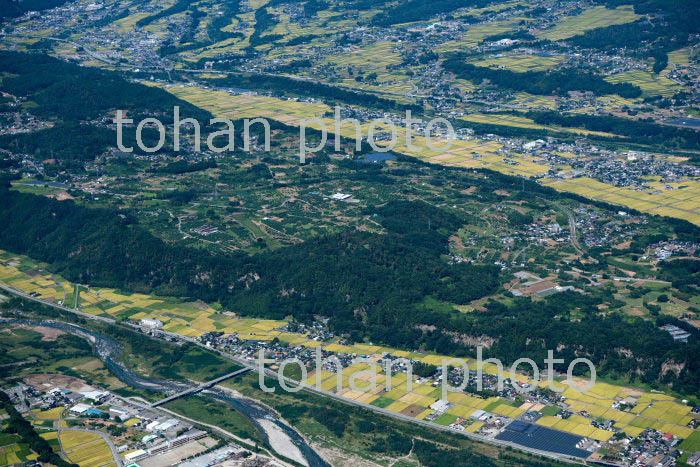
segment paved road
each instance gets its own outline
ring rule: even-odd
[[[413,423],[433,430],[437,430],[467,437],[475,441],[502,447],[510,447],[536,455],[555,459],[562,462],[576,464],[585,464],[582,459],[530,448],[513,443],[462,431],[449,427],[418,419],[361,402],[346,398],[335,393],[304,384],[303,390],[333,399],[346,404],[357,406],[388,417],[405,422]],[[220,350],[210,348],[198,341],[189,337],[176,334],[162,330],[158,330],[162,334],[182,341],[191,343],[207,350],[212,351],[255,372],[260,372],[256,362],[231,355]],[[94,316],[53,303],[44,301],[1,284],[0,288],[6,291],[46,305],[93,319],[114,323],[116,320]],[[295,387],[299,382],[284,376],[280,376],[274,371],[270,369],[264,369],[265,375],[272,378],[284,379],[288,386]],[[130,325],[135,328],[145,329],[136,325]]]
[[[672,283],[668,281],[659,280],[653,279],[641,279],[630,277],[613,277],[613,280],[617,281],[628,282],[656,283],[667,285],[672,285]]]
[[[0,283],[0,289],[15,295],[49,306],[65,311],[79,315],[85,318],[96,320],[112,324],[116,324],[116,320],[104,317],[92,315],[88,313],[85,313],[75,309],[54,303],[42,300],[40,298],[32,296],[22,291]]]
[[[581,255],[585,255],[585,251],[579,242],[577,235],[576,226],[576,220],[574,214],[567,208],[554,201],[550,201],[558,208],[566,214],[568,218],[569,227],[571,244]]]

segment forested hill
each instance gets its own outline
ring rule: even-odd
[[[13,18],[21,16],[27,12],[32,11],[41,11],[61,6],[69,0],[0,0],[0,24],[6,18]]]
[[[37,105],[32,108],[32,113],[44,118],[54,119],[64,122],[76,122],[108,115],[112,116],[115,109],[121,109],[129,112],[129,117],[138,114],[150,117],[162,116],[165,122],[172,120],[173,106],[180,106],[183,115],[206,121],[212,117],[210,113],[178,98],[164,90],[128,81],[115,72],[80,66],[45,55],[0,51],[0,69],[15,76],[4,77],[0,85],[0,90],[16,96],[25,98]]]
[[[6,220],[0,228],[0,248],[34,257],[52,264],[55,271],[76,282],[172,295],[195,297],[208,301],[217,301],[244,313],[277,318],[292,316],[309,322],[314,314],[331,317],[331,325],[339,332],[354,332],[356,336],[371,335],[378,341],[380,336],[395,344],[415,345],[421,333],[413,328],[421,317],[410,313],[413,305],[430,295],[457,303],[466,303],[495,291],[499,285],[499,269],[493,266],[450,265],[440,257],[447,251],[447,237],[461,225],[460,220],[424,203],[392,203],[376,210],[376,218],[387,226],[387,234],[351,231],[319,238],[274,252],[256,255],[215,256],[203,251],[166,244],[143,229],[128,214],[105,210],[86,209],[72,202],[62,202],[4,189],[0,195],[0,218]]]
[[[128,117],[137,120],[147,117],[156,117],[166,124],[172,121],[174,106],[180,106],[183,117],[193,117],[207,125],[212,114],[178,98],[164,90],[129,81],[116,72],[83,67],[45,55],[0,51],[0,70],[10,74],[0,81],[0,90],[24,100],[32,115],[53,123],[51,128],[30,133],[7,134],[0,136],[0,147],[17,153],[33,154],[40,158],[54,158],[67,165],[93,159],[117,143],[115,125],[111,122],[117,109],[126,111]],[[152,148],[158,140],[156,129],[146,128],[143,133],[144,144]],[[124,131],[124,143],[138,152],[143,152],[135,145],[134,126]],[[171,143],[167,142],[163,150],[169,149]]]
[[[637,380],[653,385],[669,384],[688,393],[698,394],[700,386],[700,364],[695,357],[700,351],[697,338],[686,344],[678,344],[654,322],[601,313],[597,305],[608,298],[571,292],[555,295],[538,302],[519,297],[507,306],[494,301],[487,305],[488,311],[466,313],[429,310],[418,306],[428,295],[451,303],[463,303],[494,292],[500,284],[499,269],[492,266],[450,265],[440,257],[446,250],[447,236],[464,222],[451,214],[421,202],[394,202],[366,211],[387,229],[385,234],[351,231],[323,237],[266,254],[215,256],[206,252],[167,244],[144,230],[125,212],[88,209],[67,200],[63,202],[4,189],[0,193],[0,248],[49,262],[55,271],[76,282],[140,291],[200,298],[249,315],[283,318],[289,315],[308,322],[314,314],[330,317],[331,328],[356,340],[368,339],[393,346],[458,355],[474,354],[462,341],[463,336],[489,336],[495,340],[487,354],[509,363],[525,355],[540,362],[546,355],[546,349],[559,349],[558,355],[568,361],[586,355],[598,368],[599,374]],[[678,373],[663,370],[670,367],[679,367]]]
[[[477,66],[466,62],[466,56],[462,54],[455,54],[442,63],[445,70],[454,73],[456,77],[478,83],[487,80],[501,87],[518,91],[522,91],[538,95],[564,94],[570,91],[590,91],[598,95],[617,94],[623,97],[633,98],[641,96],[642,92],[640,88],[628,83],[611,83],[598,76],[592,74],[569,70],[559,71],[533,71],[519,72],[503,69],[496,69]]]

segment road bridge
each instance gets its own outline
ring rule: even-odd
[[[222,376],[194,387],[185,390],[161,400],[155,402],[150,405],[154,408],[185,396],[192,395],[212,387],[224,381],[252,370],[250,367],[245,367],[230,373]]]

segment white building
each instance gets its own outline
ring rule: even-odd
[[[452,404],[449,402],[445,400],[439,400],[429,406],[431,409],[440,412],[445,412],[450,408]]]
[[[79,415],[81,415],[91,408],[91,406],[83,403],[79,403],[69,409],[70,412]]]
[[[123,420],[125,420],[130,417],[130,413],[128,410],[118,407],[111,407],[109,410],[110,415],[114,417],[118,417]]]
[[[152,431],[156,428],[155,427],[159,425],[161,423],[158,421],[153,421],[146,425],[146,431]]]
[[[86,399],[90,399],[95,401],[98,402],[102,402],[108,398],[110,394],[106,391],[89,391],[87,392],[81,392],[81,393]]]
[[[154,427],[154,431],[163,432],[167,431],[176,426],[180,423],[177,419],[169,419],[161,423]]]
[[[157,329],[162,327],[164,323],[161,321],[157,319],[148,318],[144,318],[140,320],[140,325],[146,327]]]

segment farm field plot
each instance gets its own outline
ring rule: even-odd
[[[40,420],[58,420],[65,409],[64,407],[56,407],[56,408],[45,410],[37,410],[33,411],[33,416]]]
[[[668,53],[668,64],[667,68],[662,73],[667,74],[671,71],[676,67],[683,68],[690,64],[690,59],[692,52],[688,49],[680,49]]]
[[[69,450],[76,447],[102,439],[101,435],[95,433],[78,431],[65,431],[60,433],[59,439],[64,450]]]
[[[292,125],[298,126],[302,120],[321,116],[332,109],[327,104],[298,101],[292,99],[288,100],[254,95],[233,95],[224,91],[212,91],[194,87],[175,86],[166,89],[176,96],[209,110],[219,116],[231,119],[263,117],[274,119]]]
[[[542,71],[554,68],[565,60],[565,57],[558,55],[507,55],[499,54],[486,58],[471,63],[477,66],[495,68],[502,68],[517,72],[536,71]]]
[[[645,95],[669,97],[681,90],[682,86],[666,77],[663,73],[655,75],[650,72],[642,70],[633,70],[608,76],[604,79],[612,83],[629,83],[637,86],[641,88]]]
[[[396,44],[392,42],[377,42],[377,43],[362,47],[343,55],[331,55],[326,58],[325,63],[332,64],[343,67],[357,67],[367,71],[385,71],[389,66],[401,64],[401,55],[395,51]]]
[[[112,26],[116,28],[119,33],[127,33],[133,30],[137,22],[142,19],[151,15],[147,12],[142,12],[140,13],[135,13],[123,18],[113,22]]]
[[[470,16],[477,16],[481,15],[485,13],[494,12],[498,12],[514,8],[520,6],[530,6],[527,2],[518,0],[509,1],[495,4],[480,8],[470,8],[462,11],[455,14],[456,17]]]
[[[398,94],[405,94],[410,92],[414,89],[410,82],[409,77],[404,75],[386,74],[378,74],[378,76],[376,84],[359,82],[353,79],[344,79],[341,83],[345,86],[362,90],[368,90],[383,94],[385,98],[396,100],[403,103],[409,103],[413,102],[411,99],[393,95]]]
[[[560,20],[551,28],[536,32],[537,37],[554,41],[566,39],[583,33],[589,30],[615,25],[623,24],[635,21],[641,17],[634,12],[632,6],[627,5],[619,7],[615,9],[609,9],[601,5],[585,11],[579,15],[565,17]]]
[[[100,434],[75,431],[64,431],[60,433],[59,438],[64,452],[71,462],[77,463],[81,467],[98,467],[113,464],[114,458],[108,444]]]
[[[616,135],[609,133],[592,131],[584,129],[570,128],[543,125],[535,123],[532,119],[515,115],[505,114],[497,114],[470,114],[459,118],[467,122],[483,123],[533,129],[552,130],[556,131],[569,132],[579,134],[592,134],[609,137],[615,137]]]
[[[636,209],[643,212],[666,215],[687,220],[700,226],[700,197],[697,197],[697,191],[700,183],[694,180],[683,182],[684,188],[676,190],[678,194],[685,192],[692,194],[692,199],[682,205],[683,201],[664,200],[663,194],[656,191],[640,191],[628,189],[623,189],[588,178],[576,178],[571,180],[549,179],[543,179],[543,183],[556,189],[576,193],[592,199],[604,200],[611,203]]]
[[[642,100],[642,98],[637,98],[633,99],[629,98],[625,98],[615,95],[608,95],[604,96],[599,96],[589,105],[585,105],[573,110],[574,113],[587,114],[600,111],[611,112],[617,111],[626,106],[628,107],[639,104]]]
[[[10,465],[22,463],[28,461],[35,460],[38,458],[37,454],[32,452],[27,444],[12,443],[4,446],[0,446],[0,465]]]
[[[566,420],[558,417],[549,416],[545,416],[538,420],[536,423],[540,425],[549,427],[581,436],[595,439],[601,441],[608,441],[614,434],[614,432],[594,427],[585,419],[581,417],[575,419],[575,415]]]

